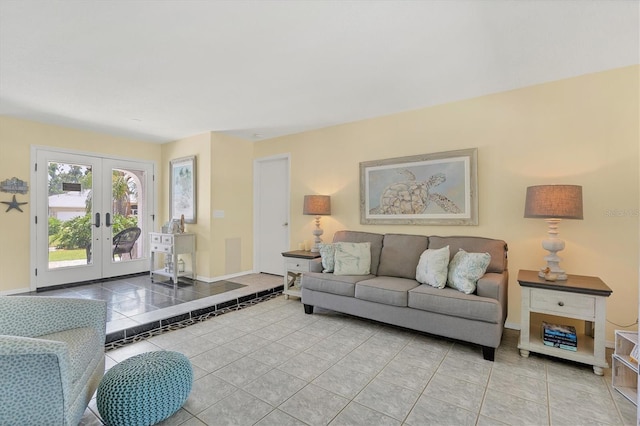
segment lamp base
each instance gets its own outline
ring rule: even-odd
[[[563,269],[559,265],[562,259],[557,253],[565,248],[565,242],[558,237],[558,228],[560,220],[561,219],[549,218],[544,220],[548,223],[548,238],[542,241],[542,247],[550,253],[543,258],[547,263],[546,267],[541,268],[538,275],[548,281],[563,281],[567,280],[567,275]]]
[[[316,228],[314,229],[312,233],[314,236],[314,243],[310,251],[315,253],[319,252],[319,246],[322,242],[322,240],[319,236],[323,235],[323,231],[320,227],[320,216],[316,216],[315,220]]]

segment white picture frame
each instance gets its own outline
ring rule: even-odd
[[[170,161],[170,194],[169,198],[170,206],[170,219],[180,219],[183,214],[185,223],[195,224],[197,222],[196,161],[196,156],[190,156],[175,159]]]

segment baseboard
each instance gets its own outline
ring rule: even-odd
[[[0,291],[0,296],[16,295],[17,294],[28,293],[32,291],[29,287],[21,289],[16,289],[4,291]]]
[[[506,322],[504,326],[504,328],[516,330],[520,330],[521,328],[519,323],[514,323]]]
[[[211,283],[219,281],[228,280],[241,276],[242,276],[254,273],[253,271],[244,271],[238,273],[230,274],[222,276],[213,277],[206,277],[198,275],[197,274],[196,278],[198,281],[202,281],[207,283]]]

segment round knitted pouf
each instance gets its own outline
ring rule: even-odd
[[[193,372],[191,364],[187,357],[180,353],[169,351],[156,351],[136,355],[119,363],[106,372],[98,387],[97,394],[97,404],[98,410],[104,422],[110,426],[153,425],[171,416],[185,403],[191,390],[193,381]]]

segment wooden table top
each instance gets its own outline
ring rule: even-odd
[[[575,275],[568,275],[568,279],[563,281],[548,281],[538,276],[538,271],[526,270],[520,270],[517,279],[519,283],[522,287],[542,288],[544,289],[570,292],[577,293],[589,294],[608,297],[613,291],[598,277]]]

